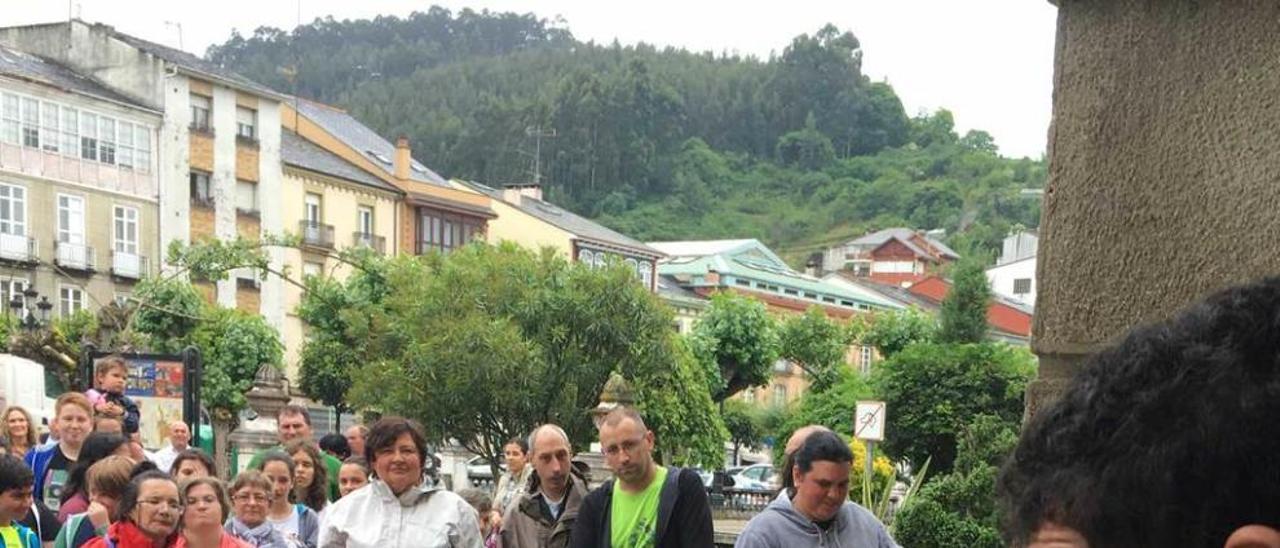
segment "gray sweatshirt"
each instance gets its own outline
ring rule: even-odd
[[[806,548],[813,547],[836,548],[900,548],[898,544],[891,538],[883,525],[867,510],[852,502],[846,502],[837,514],[832,525],[825,531],[794,508],[785,490],[762,512],[751,519],[736,541],[735,548]]]

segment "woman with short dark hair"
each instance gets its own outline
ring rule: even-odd
[[[114,511],[114,522],[109,527],[105,536],[96,538],[86,544],[85,548],[168,548],[174,546],[178,538],[177,531],[184,507],[176,484],[169,475],[154,469],[137,475],[130,481]]]
[[[438,488],[423,480],[423,463],[427,455],[425,437],[417,423],[400,417],[386,417],[372,425],[366,441],[365,452],[376,478],[367,486],[351,493],[335,502],[327,515],[320,534],[320,546],[324,548],[371,548],[446,547],[483,548],[476,511],[458,495]]]

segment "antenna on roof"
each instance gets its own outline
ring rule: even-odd
[[[542,185],[542,178],[540,169],[541,149],[541,140],[544,138],[554,138],[558,135],[554,128],[543,131],[540,126],[530,126],[525,129],[526,136],[535,138],[535,147],[533,171],[533,184],[540,186]]]

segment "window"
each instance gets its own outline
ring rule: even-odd
[[[58,220],[57,242],[78,245],[84,245],[84,201],[82,197],[63,194],[59,194],[57,198]]]
[[[118,139],[116,153],[116,164],[123,168],[133,168],[134,164],[134,138],[135,134],[132,124],[122,121],[118,123]]]
[[[785,373],[790,372],[791,368],[791,363],[785,359],[778,359],[775,363],[773,368],[774,372],[781,373]]]
[[[756,396],[754,388],[749,388],[745,390],[744,389],[742,398],[744,402],[753,403],[755,400],[755,396]]]
[[[788,288],[783,290],[784,294],[789,295],[796,296],[800,295],[799,294],[798,290]]]
[[[193,171],[189,175],[190,183],[190,191],[192,203],[208,206],[212,206],[214,204],[211,189],[210,177],[208,173]]]
[[[72,157],[80,157],[80,145],[78,129],[78,113],[75,109],[63,107],[61,112],[62,116],[61,124],[62,130],[61,137],[63,141],[62,146],[62,154]]]
[[[257,184],[247,181],[238,180],[236,183],[236,208],[239,212],[251,214],[257,214],[258,210],[258,202],[257,197],[258,191]]]
[[[432,248],[446,253],[467,243],[482,233],[481,227],[470,218],[427,208],[419,208],[419,224],[418,228],[419,252],[424,253]],[[582,254],[578,254],[581,261]]]
[[[317,194],[307,193],[305,197],[304,220],[310,225],[316,225],[320,224],[321,218],[321,196]]]
[[[60,289],[60,316],[67,317],[76,312],[84,309],[83,289],[77,287],[63,286]]]
[[[114,206],[114,221],[113,248],[115,252],[133,255],[138,255],[138,236],[139,214],[137,207]]]
[[[191,112],[191,120],[190,127],[191,129],[207,131],[210,127],[211,98],[193,94],[190,96]]]
[[[59,144],[61,140],[59,132],[59,107],[54,104],[46,102],[42,104],[41,119],[41,141],[43,145],[43,149],[55,153],[59,151]]]
[[[116,129],[115,120],[104,117],[99,117],[99,161],[106,164],[115,164],[115,151]]]
[[[366,206],[359,206],[357,216],[357,227],[361,234],[368,236],[374,234],[374,212],[373,208]]]
[[[237,137],[252,140],[256,139],[256,111],[242,107],[236,107]]]
[[[98,158],[98,146],[97,133],[98,127],[97,120],[97,116],[86,112],[80,114],[80,144],[81,158],[96,161]]]
[[[911,261],[877,261],[872,264],[871,271],[875,273],[913,273],[915,270],[915,262]]]
[[[593,266],[594,262],[594,254],[590,251],[585,249],[581,249],[578,254],[578,261],[583,264],[589,266]]]
[[[113,303],[117,306],[121,308],[127,308],[131,297],[128,293],[116,293],[113,298]]]
[[[1027,295],[1031,292],[1032,284],[1032,280],[1029,278],[1020,278],[1014,280],[1013,289],[1013,293],[1016,295]]]
[[[146,126],[135,126],[135,164],[138,170],[142,172],[149,172],[151,157],[151,149],[150,128]]]
[[[773,386],[773,404],[776,406],[784,406],[787,402],[787,390],[785,385],[778,384]]]
[[[860,355],[860,359],[859,363],[861,368],[861,372],[865,375],[871,373],[871,366],[873,359],[873,354],[872,347],[868,345],[861,345],[859,349]]]
[[[20,122],[19,107],[20,101],[18,96],[6,93],[0,97],[0,140],[6,143],[13,144],[20,144]]]
[[[645,261],[641,261],[639,264],[641,281],[646,288],[651,288],[653,285],[653,266],[651,262]]]
[[[39,103],[37,100],[23,97],[22,100],[22,133],[23,145],[27,147],[38,148],[40,144],[39,131]]]
[[[10,300],[17,295],[25,307],[26,300],[22,293],[29,285],[29,281],[24,279],[11,279],[0,280],[0,298],[3,298],[3,306],[8,310]]]
[[[594,259],[594,266],[597,268],[605,268],[608,263],[608,256],[603,252],[596,252]]]
[[[323,268],[322,264],[315,262],[307,261],[303,263],[303,268],[302,270],[304,278],[315,276],[319,276],[322,274]]]
[[[0,184],[0,234],[4,234],[16,236],[25,236],[25,220],[26,216],[25,205],[25,188],[20,186],[5,184]]]

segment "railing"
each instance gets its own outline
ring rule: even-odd
[[[95,269],[95,253],[93,248],[89,246],[81,244],[74,244],[66,242],[57,242],[55,248],[55,261],[58,266],[69,269],[89,271]]]
[[[141,279],[147,274],[149,265],[146,257],[135,254],[117,251],[113,251],[112,256],[112,274],[118,277],[133,279]]]
[[[0,234],[0,259],[22,262],[34,262],[38,260],[38,244],[35,238],[10,234]]]
[[[304,245],[332,249],[334,246],[334,226],[312,221],[304,220],[299,222],[299,230],[301,234]]]
[[[718,519],[749,519],[766,508],[777,495],[777,490],[753,489],[741,489],[730,487],[717,489],[713,488],[708,491],[713,516]]]
[[[353,235],[353,244],[358,247],[368,247],[380,254],[385,254],[385,237],[363,232],[355,232]]]

